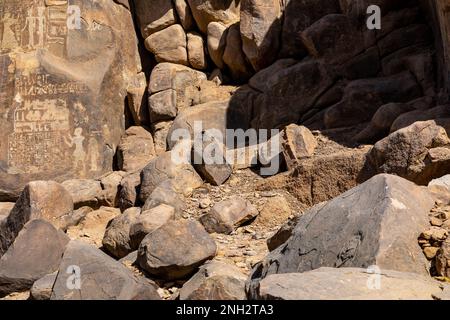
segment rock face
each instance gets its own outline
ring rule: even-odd
[[[200,220],[208,232],[213,233],[213,232],[229,234],[239,226],[257,216],[259,212],[249,201],[237,197],[217,203],[206,215],[202,216]]]
[[[442,284],[430,278],[411,273],[404,273],[396,271],[384,270],[379,274],[375,274],[368,269],[352,268],[322,268],[308,272],[300,273],[272,274],[263,280],[256,291],[250,293],[251,298],[265,300],[422,300],[449,299],[450,285]]]
[[[151,284],[148,280],[136,276],[121,263],[116,261],[99,250],[92,246],[78,241],[71,241],[68,245],[61,262],[58,272],[58,276],[54,285],[51,300],[159,300],[160,298],[156,291],[155,285]]]
[[[217,261],[211,261],[202,266],[198,272],[187,282],[181,288],[179,296],[180,300],[246,300],[245,287],[246,276],[240,272],[238,268],[229,264]]]
[[[171,221],[146,236],[139,247],[137,262],[143,269],[153,275],[166,280],[181,279],[193,273],[197,267],[215,256],[217,248],[215,242],[204,229],[200,223],[192,220],[178,220],[176,221]]]
[[[414,182],[425,185],[434,178],[437,178],[447,173],[450,165],[450,140],[446,132],[450,126],[450,119],[443,119],[418,122],[397,131],[376,143],[373,148],[368,157],[375,170],[380,173],[382,172],[396,174]]]
[[[53,180],[62,181],[74,178],[96,178],[111,170],[114,152],[124,128],[123,119],[124,99],[131,84],[141,68],[137,59],[137,45],[131,13],[123,6],[111,1],[71,1],[71,6],[77,6],[81,15],[81,23],[77,18],[73,8],[69,8],[69,1],[25,1],[6,1],[1,17],[3,34],[0,44],[0,65],[4,66],[1,72],[0,83],[2,90],[0,97],[0,133],[3,138],[0,143],[0,199],[16,199],[21,190],[27,182],[35,180]]]
[[[0,225],[0,256],[4,254],[25,224],[29,221],[36,219],[42,219],[49,222],[58,228],[60,227],[64,228],[64,216],[70,214],[73,210],[73,203],[72,198],[68,192],[58,183],[51,181],[35,181],[29,183],[23,191],[20,197],[11,211],[4,223]]]
[[[44,276],[57,270],[66,246],[69,240],[67,236],[61,231],[57,230],[49,223],[43,220],[32,220],[25,225],[16,238],[14,242],[0,260],[0,297],[10,293],[30,289],[34,282]]]
[[[373,264],[383,269],[411,272],[427,275],[427,263],[417,243],[418,237],[428,224],[428,213],[435,203],[427,191],[402,178],[390,175],[377,175],[359,186],[330,201],[323,206],[315,207],[301,217],[288,241],[268,255],[254,270],[252,277],[254,284],[271,274],[308,271],[322,267],[368,267]]]

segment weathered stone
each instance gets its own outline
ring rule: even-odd
[[[135,172],[139,171],[147,165],[156,156],[152,134],[142,127],[135,127],[131,127],[126,130],[125,134],[122,138],[117,150],[118,165],[121,170],[128,172]]]
[[[259,213],[257,209],[248,201],[238,197],[236,197],[222,201],[214,205],[210,212],[202,216],[200,219],[206,230],[211,233],[215,232],[228,234],[244,223],[256,217]]]
[[[207,46],[209,55],[211,59],[218,68],[223,69],[224,67],[223,57],[224,51],[226,47],[227,29],[223,24],[216,22],[212,22],[208,25],[207,32]]]
[[[226,46],[223,55],[223,62],[227,65],[232,77],[235,82],[240,83],[244,83],[251,77],[252,73],[251,67],[248,65],[247,60],[242,48],[242,43],[240,31],[239,24],[234,24],[228,28],[226,35]]]
[[[394,270],[428,275],[428,265],[421,249],[416,243],[421,232],[429,225],[428,214],[435,202],[426,190],[402,178],[390,175],[378,175],[320,207],[316,206],[300,217],[292,235],[287,242],[273,251],[259,264],[254,268],[252,278],[254,284],[271,274],[280,273],[303,272],[323,267],[368,267],[375,264],[382,270]]]
[[[264,83],[263,93],[254,96],[250,96],[250,100],[254,107],[253,114],[252,127],[259,129],[268,129],[279,128],[289,124],[298,122],[302,114],[311,109],[316,101],[334,82],[334,76],[330,74],[329,69],[314,59],[306,59],[303,61],[273,72],[262,70],[264,76],[259,78],[258,83]],[[269,67],[268,70],[273,68]]]
[[[354,187],[369,177],[371,173],[366,166],[366,158],[370,149],[369,145],[364,147],[355,149],[350,148],[328,154],[318,155],[308,159],[304,159],[289,175],[284,187],[303,203],[310,205],[314,205],[323,201],[327,201]]]
[[[376,172],[381,173],[390,173],[398,175],[419,184],[425,185],[433,179],[441,176],[445,174],[449,171],[450,165],[449,150],[450,140],[446,132],[450,125],[449,119],[444,119],[440,120],[433,120],[421,122],[417,122],[407,127],[394,132],[387,137],[375,144],[368,157],[368,159]]]
[[[193,157],[194,167],[203,179],[209,183],[218,186],[223,184],[231,175],[233,171],[231,165],[227,162],[226,153],[226,147],[213,136],[205,135],[202,136],[202,140],[194,143],[199,145],[194,145],[193,152]]]
[[[404,72],[390,77],[381,77],[377,78],[356,80],[349,83],[345,89],[343,98],[341,101],[327,109],[324,115],[324,121],[326,128],[331,128],[344,127],[370,120],[377,110],[383,105],[390,102],[407,102],[412,100],[421,96],[421,90],[416,80],[412,74],[408,72]]]
[[[447,261],[450,261],[450,239],[444,241],[438,251],[437,254],[435,262],[436,267],[436,271],[439,276],[448,277],[450,277],[450,263]]]
[[[16,203],[10,202],[0,202],[0,217],[3,216],[7,217],[13,208],[15,204]]]
[[[172,180],[174,189],[181,194],[188,195],[192,193],[192,191],[202,185],[202,181],[201,179],[193,167],[188,163],[184,161],[180,163],[174,160],[176,156],[171,150],[159,156],[148,164],[141,172],[141,185],[139,197],[142,202],[145,202],[159,184],[169,179]]]
[[[449,105],[443,105],[431,108],[425,110],[419,107],[417,110],[412,110],[399,116],[392,124],[390,128],[391,133],[403,128],[407,127],[411,125],[416,122],[436,119],[443,118],[450,118],[450,114]]]
[[[56,270],[55,272],[50,274],[46,275],[33,283],[33,284],[30,291],[30,297],[34,300],[50,300],[53,286],[56,280],[57,274]]]
[[[381,56],[385,56],[395,51],[409,46],[421,44],[425,44],[431,42],[431,37],[430,39],[431,32],[430,28],[426,25],[422,24],[414,24],[407,27],[398,29],[392,32],[378,42],[377,46],[378,46]]]
[[[93,245],[99,248],[102,247],[102,241],[104,237],[108,224],[115,218],[120,215],[120,210],[116,208],[104,207],[100,207],[99,209],[87,213],[85,217],[82,219],[78,225],[71,227],[67,228],[67,233],[71,239],[81,239],[85,242]]]
[[[328,268],[324,267],[316,270],[300,273],[273,274],[261,281],[258,288],[250,293],[250,298],[264,300],[425,300],[448,299],[449,285],[441,283],[431,278],[411,273],[394,271],[382,269],[381,274],[376,275],[372,269],[352,268]]]
[[[174,119],[177,115],[178,111],[177,102],[177,94],[175,90],[171,89],[169,89],[156,93],[150,96],[149,100],[149,104],[150,116],[152,123],[165,120],[170,120]]]
[[[113,219],[108,225],[105,232],[102,243],[104,248],[111,254],[115,257],[119,259],[124,257],[128,254],[133,251],[133,250],[130,244],[130,232],[131,226],[135,223],[141,212],[140,208],[129,208],[124,212],[120,215]]]
[[[186,35],[181,25],[176,24],[150,35],[145,40],[145,45],[147,49],[155,55],[157,62],[166,62],[175,63],[183,65],[188,65],[188,60],[186,46]]]
[[[196,274],[187,282],[183,286],[180,291],[179,298],[181,300],[246,300],[245,287],[246,276],[235,266],[225,263],[217,261],[211,261],[202,266]]]
[[[142,268],[154,276],[168,280],[183,278],[195,272],[196,268],[216,255],[217,248],[215,242],[204,229],[201,224],[193,220],[178,220],[176,221],[170,221],[145,237],[139,248],[137,261]]]
[[[364,50],[364,42],[362,33],[356,27],[348,16],[341,14],[330,14],[322,18],[313,24],[301,33],[302,42],[312,56],[326,60],[329,64],[340,64],[346,62]]]
[[[147,91],[147,82],[146,77],[144,72],[140,72],[135,78],[134,80],[127,89],[127,105],[134,123],[136,125],[149,125],[150,123],[147,100],[148,100]]]
[[[299,216],[297,216],[292,219],[290,219],[286,222],[277,230],[275,234],[268,239],[267,240],[267,246],[270,252],[271,251],[272,251],[279,247],[287,241],[292,235],[294,229],[298,222]],[[319,206],[325,203],[323,203],[316,205]]]
[[[309,129],[303,126],[289,125],[282,132],[282,136],[281,140],[283,151],[284,158],[286,162],[288,169],[292,169],[298,164],[299,160],[313,156],[315,150],[317,146],[317,142],[315,138]]]
[[[86,206],[80,208],[73,211],[68,214],[61,217],[61,228],[63,231],[67,231],[67,229],[71,227],[76,226],[91,212],[95,210],[91,207]]]
[[[184,29],[185,30],[190,30],[194,28],[195,26],[195,22],[190,8],[186,0],[174,0],[173,3],[177,12],[179,19],[180,17],[180,22]]]
[[[135,0],[135,10],[138,22],[142,35],[144,39],[150,35],[154,33],[170,26],[176,23],[176,14],[171,1],[161,0]]]
[[[162,154],[167,151],[167,136],[171,126],[173,122],[171,121],[164,121],[152,124],[153,137],[155,145],[155,151],[158,156]]]
[[[0,127],[2,139],[0,143],[0,200],[17,198],[26,183],[36,180],[54,180],[60,182],[75,178],[97,178],[112,169],[114,153],[124,129],[123,115],[124,99],[135,75],[141,71],[132,16],[127,8],[113,1],[76,1],[69,4],[78,6],[81,14],[80,27],[74,24],[73,7],[70,11],[68,1],[57,1],[47,5],[47,0],[31,1],[8,1],[0,17],[4,24],[4,31],[0,47],[0,65],[6,66],[0,79],[1,95]]]
[[[25,188],[8,217],[0,226],[0,257],[4,254],[26,223],[35,219],[42,219],[48,221],[56,227],[63,227],[63,221],[61,218],[65,215],[70,214],[73,210],[73,203],[71,195],[58,183],[51,181],[35,181],[29,183]]]
[[[162,204],[168,205],[173,207],[178,215],[181,215],[186,207],[184,196],[179,192],[177,192],[176,181],[171,179],[169,179],[164,181],[157,186],[146,200],[142,208],[144,211],[152,209],[161,205]]]
[[[18,292],[30,289],[34,282],[44,276],[57,270],[66,245],[69,240],[67,236],[61,231],[57,230],[49,223],[43,220],[36,219],[27,223],[19,233],[14,242],[0,259],[0,297],[14,292]]]
[[[77,241],[71,241],[67,246],[62,259],[56,281],[54,285],[51,300],[156,300],[160,300],[154,284],[142,277],[136,276],[121,263],[108,256],[98,249],[87,244]],[[72,289],[67,284],[77,285],[73,280],[77,270],[72,267],[78,265],[81,284],[79,289]]]
[[[266,228],[271,228],[279,226],[281,224],[285,223],[292,214],[292,210],[286,197],[282,195],[277,195],[267,199],[261,208],[259,213],[255,220],[254,225],[264,226]]]
[[[341,13],[337,0],[305,0],[301,1],[293,0],[284,0],[283,21],[283,25],[281,37],[281,46],[280,57],[287,57],[302,58],[307,54],[306,50],[302,44],[301,37],[301,33],[312,24],[321,18],[329,14],[337,13]]]
[[[193,15],[198,27],[202,33],[207,34],[207,28],[210,22],[219,22],[227,26],[239,21],[239,12],[240,10],[239,1],[207,0],[186,0],[190,6]]]
[[[277,0],[244,0],[241,4],[241,23],[240,28],[243,44],[242,49],[252,65],[254,70],[258,71],[269,66],[276,59],[280,45],[281,25],[282,21],[281,19],[282,13],[281,2]]]
[[[187,35],[187,40],[188,60],[190,65],[195,69],[204,70],[207,66],[207,59],[205,51],[205,45],[202,37],[200,34],[193,32],[189,32]]]
[[[137,249],[144,238],[148,234],[154,231],[165,224],[169,221],[175,218],[175,209],[171,206],[164,204],[162,204],[149,210],[144,211],[137,217],[130,227],[129,234],[130,240],[130,244],[132,248]]]
[[[123,171],[115,171],[102,177],[100,181],[103,191],[103,201],[105,205],[113,207],[117,207],[119,203],[119,188],[121,184],[122,179],[126,176],[127,173]]]
[[[179,95],[185,90],[186,86],[191,85],[197,85],[203,80],[207,79],[205,74],[201,72],[192,69],[188,67],[171,63],[160,63],[153,69],[151,75],[148,89],[150,94],[152,94],[163,91],[168,89],[172,89],[176,91]]]
[[[139,204],[139,200],[138,195],[140,191],[140,187],[141,181],[140,176],[140,172],[137,172],[124,177],[121,182],[119,189],[119,207],[122,212],[129,208],[137,206]]]
[[[72,197],[74,204],[74,208],[77,209],[82,207],[87,206],[94,208],[100,208],[103,196],[103,192],[100,181],[96,180],[82,179],[74,179],[65,181],[61,184],[69,193]]]

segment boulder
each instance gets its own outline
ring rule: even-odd
[[[226,35],[226,45],[225,49],[223,53],[223,61],[227,66],[230,72],[232,79],[237,83],[244,83],[250,78],[253,73],[248,63],[245,55],[242,48],[242,43],[239,24],[234,24],[228,28]]]
[[[340,13],[340,11],[338,0],[307,0],[303,1],[291,0],[284,0],[281,40],[281,47],[280,56],[286,58],[286,57],[301,58],[306,56],[307,52],[302,44],[301,37],[301,33],[312,24],[321,18],[329,14]]]
[[[280,47],[280,40],[282,21],[282,8],[280,0],[244,0],[241,4],[241,14],[240,31],[242,38],[242,48],[246,56],[252,65],[254,70],[258,71],[271,65],[276,58]]]
[[[142,277],[135,275],[121,263],[113,259],[98,249],[90,245],[77,241],[71,241],[68,245],[61,262],[53,289],[51,300],[161,300],[154,284]]]
[[[180,20],[181,25],[183,26],[184,30],[190,30],[194,28],[195,26],[195,22],[190,8],[186,0],[174,0],[173,3],[175,7],[177,13]]]
[[[208,26],[210,22],[219,22],[227,26],[239,21],[240,17],[239,16],[240,6],[239,1],[207,0],[187,0],[190,7],[193,15],[198,27],[202,33],[206,34]]]
[[[150,96],[149,100],[149,104],[150,116],[152,122],[172,120],[176,117],[178,112],[177,99],[177,94],[175,90],[169,89],[154,94]]]
[[[393,122],[390,128],[391,133],[403,128],[407,127],[418,121],[424,121],[442,118],[449,118],[450,116],[449,105],[441,105],[435,107],[424,109],[426,108],[417,108],[417,110],[410,110],[410,112],[405,113],[401,115],[397,118]]]
[[[124,257],[133,251],[131,245],[130,234],[131,226],[135,223],[139,216],[141,212],[141,208],[130,208],[109,222],[104,235],[102,242],[103,246],[107,251],[109,253],[115,257],[115,258],[120,259]]]
[[[65,181],[61,184],[69,193],[72,197],[74,204],[74,208],[77,209],[86,206],[94,208],[98,208],[102,205],[103,191],[100,181],[96,180],[88,179],[73,179]]]
[[[223,57],[224,51],[226,47],[227,29],[224,25],[218,22],[212,22],[208,25],[207,32],[207,46],[209,55],[211,59],[218,68],[223,69],[224,67]]]
[[[8,19],[0,49],[0,65],[10,66],[2,74],[0,81],[1,92],[0,99],[4,107],[0,113],[0,135],[5,138],[0,141],[0,201],[17,199],[21,191],[28,182],[39,180],[53,180],[59,182],[76,178],[95,179],[112,169],[114,153],[124,129],[123,115],[124,103],[128,88],[132,85],[135,77],[141,70],[141,65],[138,54],[138,45],[131,13],[126,7],[113,1],[59,1],[36,0],[30,2],[16,1],[3,10],[2,18]],[[76,5],[81,15],[79,27],[75,19],[72,5]]]
[[[213,185],[219,186],[226,182],[233,172],[233,168],[227,161],[227,152],[226,148],[221,141],[217,141],[214,136],[211,136],[204,134],[201,141],[196,141],[193,150],[193,159],[194,167],[203,179]]]
[[[145,40],[145,45],[147,49],[155,55],[157,62],[169,62],[184,65],[188,65],[188,60],[186,46],[186,35],[181,25],[176,24],[150,35]]]
[[[363,34],[353,23],[351,19],[347,15],[341,14],[329,14],[314,23],[301,33],[302,42],[311,56],[323,59],[331,64],[341,64],[346,62],[360,53],[365,50]]]
[[[272,229],[272,228],[277,227],[286,222],[293,213],[293,211],[290,206],[288,200],[285,196],[281,195],[274,195],[274,196],[267,198],[261,207],[260,211],[254,222],[254,225]]]
[[[175,221],[170,221],[145,237],[141,243],[138,252],[138,257],[137,261],[140,266],[151,275],[167,280],[179,279],[184,278],[196,271],[196,269],[206,261],[213,258],[216,254],[217,248],[215,242],[204,229],[201,224],[193,220],[179,220]]]
[[[244,223],[256,217],[259,213],[257,209],[248,201],[238,197],[236,197],[222,201],[214,205],[210,212],[202,216],[200,219],[206,230],[211,233],[215,232],[228,234]]]
[[[143,211],[149,210],[159,206],[163,204],[168,205],[174,208],[177,215],[181,215],[186,207],[185,198],[181,193],[177,191],[176,185],[177,181],[170,179],[164,181],[158,185],[156,187],[147,199],[142,207]]]
[[[291,237],[282,245],[273,251],[253,269],[251,286],[257,286],[258,282],[270,275],[297,272],[304,272],[322,267],[359,267],[366,268],[374,264],[382,270],[395,270],[403,272],[411,272],[427,276],[429,266],[417,242],[419,235],[429,226],[428,215],[435,202],[427,190],[397,176],[383,174],[376,176],[321,206],[315,206],[300,217]]]
[[[131,225],[129,230],[130,244],[133,249],[138,249],[140,244],[147,234],[151,233],[171,220],[175,219],[175,209],[167,204],[162,204],[158,206],[148,210],[143,211],[134,221]]]
[[[6,218],[9,214],[15,205],[15,203],[11,202],[0,202],[0,217],[2,217],[2,216]]]
[[[324,267],[316,270],[300,273],[273,274],[262,280],[257,289],[250,293],[251,299],[266,300],[437,300],[445,300],[450,299],[450,286],[439,282],[431,278],[411,273],[388,270],[382,270],[378,275],[370,269],[354,268],[328,268]]]
[[[157,155],[160,155],[167,151],[167,136],[171,126],[173,122],[171,121],[160,121],[162,122],[153,123],[152,125],[153,137],[155,145],[155,150]]]
[[[194,69],[203,70],[207,69],[207,57],[205,52],[206,47],[203,39],[201,35],[195,32],[187,32],[187,43],[188,59],[189,63]]]
[[[25,224],[30,221],[36,219],[42,219],[47,221],[58,228],[63,228],[64,221],[62,217],[69,214],[73,211],[73,202],[71,196],[66,189],[56,182],[50,181],[35,181],[29,183],[25,188],[7,218],[0,226],[0,257],[6,252]]]
[[[450,167],[450,140],[446,132],[450,125],[449,119],[441,119],[419,122],[417,122],[407,127],[394,132],[387,137],[376,143],[368,156],[368,160],[376,172],[381,173],[389,173],[398,175],[419,184],[425,185],[429,183],[432,179],[440,177],[448,172]]]
[[[409,46],[426,44],[431,42],[432,37],[431,35],[432,33],[429,26],[424,24],[413,24],[403,28],[399,28],[390,33],[383,38],[378,41],[377,45],[381,56],[386,56],[396,51]]]
[[[100,178],[100,182],[103,190],[103,201],[106,206],[117,207],[119,204],[119,190],[121,183],[122,179],[128,174],[123,171],[115,171]]]
[[[118,147],[117,156],[119,169],[128,172],[135,172],[139,171],[143,168],[156,156],[153,139],[151,133],[141,127],[134,126],[127,129]]]
[[[118,199],[119,207],[122,212],[129,208],[137,206],[139,204],[139,200],[138,196],[140,191],[141,178],[140,177],[140,172],[136,172],[128,175],[124,177],[121,181],[119,188],[119,201]]]
[[[135,76],[134,80],[127,89],[127,104],[128,110],[135,125],[149,125],[150,122],[147,99],[148,101],[147,90],[147,81],[146,76],[144,72],[140,72]]]
[[[388,77],[382,77],[367,79],[356,80],[349,83],[344,90],[344,95],[341,101],[330,107],[326,111],[324,115],[324,123],[327,128],[331,128],[346,127],[370,120],[378,109],[384,104],[392,102],[407,102],[412,100],[421,96],[421,89],[413,75],[409,72],[404,72]]]
[[[57,270],[66,246],[69,240],[67,236],[62,231],[58,230],[48,222],[39,219],[35,219],[27,223],[19,233],[14,242],[0,259],[0,296],[4,296],[14,292],[18,292],[30,289],[35,281],[50,273]]]
[[[141,172],[141,185],[139,197],[142,202],[145,202],[159,184],[170,178],[173,187],[175,191],[187,196],[192,193],[192,191],[202,185],[202,180],[196,172],[194,168],[188,163],[175,161],[171,158],[176,155],[171,151],[169,151],[159,156],[150,162]]]
[[[57,273],[56,271],[52,273],[47,275],[43,277],[34,282],[31,288],[30,293],[30,297],[34,300],[50,300],[54,283],[55,283],[57,277]]]
[[[186,282],[180,290],[179,297],[180,300],[246,300],[245,287],[246,276],[241,273],[240,269],[232,265],[223,262],[215,261],[211,261],[203,265],[199,270],[190,280]]]
[[[135,0],[134,2],[137,21],[144,39],[150,35],[154,33],[170,26],[176,23],[176,13],[172,5],[172,1],[160,0]]]
[[[294,124],[292,124],[283,129],[281,136],[281,143],[283,151],[284,158],[286,162],[287,166],[289,170],[295,167],[302,159],[311,157],[314,153],[317,146],[317,142],[316,139],[309,129],[303,126],[299,126]]]

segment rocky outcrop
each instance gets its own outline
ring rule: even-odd
[[[254,269],[251,278],[254,285],[271,274],[278,274],[294,272],[303,272],[323,267],[368,267],[375,264],[382,269],[413,272],[428,276],[427,262],[417,244],[417,238],[428,223],[428,213],[435,203],[427,191],[402,178],[390,175],[378,175],[321,206],[316,206],[300,217],[291,237],[282,245],[273,251],[260,263]]]
[[[69,1],[18,1],[9,3],[2,12],[3,31],[0,46],[0,64],[5,67],[0,78],[1,95],[0,135],[5,138],[0,140],[0,199],[16,199],[27,182],[35,180],[53,180],[62,181],[74,178],[97,178],[112,169],[115,149],[124,130],[123,117],[124,100],[127,95],[127,89],[132,86],[141,69],[132,17],[127,8],[113,1],[76,1],[69,3],[78,7],[80,18],[76,17],[72,9],[68,11]]]

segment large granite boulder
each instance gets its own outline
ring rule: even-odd
[[[148,280],[143,277],[136,275],[121,263],[108,256],[97,248],[79,241],[70,241],[64,253],[58,272],[58,275],[54,284],[51,300],[159,300],[160,298],[156,290],[156,286]]]
[[[66,225],[65,217],[71,214],[73,210],[73,201],[71,196],[65,188],[56,182],[50,181],[33,181],[26,186],[18,200],[6,219],[0,225],[0,257],[6,252],[26,223],[35,219],[42,219],[49,222],[58,228],[65,229]]]
[[[419,187],[404,179],[396,176],[383,174],[376,176],[327,203],[323,206],[315,206],[301,217],[287,242],[270,253],[265,259],[254,268],[251,278],[254,286],[267,275],[295,272],[303,272],[323,267],[359,267],[366,268],[375,264],[381,269],[394,270],[428,275],[428,264],[417,242],[420,233],[429,226],[428,215],[434,204],[434,200],[425,188]]]
[[[132,16],[127,8],[113,1],[74,0],[70,1],[21,0],[4,2],[0,17],[2,34],[0,45],[0,88],[0,135],[5,138],[0,140],[0,199],[16,198],[26,183],[33,180],[53,180],[62,181],[74,178],[96,178],[111,170],[116,146],[124,129],[123,112],[127,89],[134,81],[141,69],[139,60]]]
[[[37,219],[28,222],[17,236],[14,242],[0,260],[0,297],[14,292],[18,292],[30,289],[34,282],[44,276],[57,270],[66,246],[70,239],[61,231],[57,229],[46,221]]]
[[[250,298],[261,300],[446,300],[450,299],[450,286],[439,282],[428,277],[410,273],[387,270],[383,270],[377,274],[375,269],[347,268],[323,268],[303,273],[273,274],[264,279],[256,290],[250,293]]]

